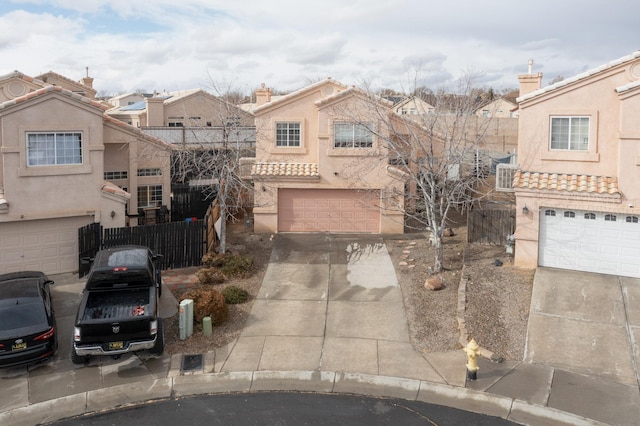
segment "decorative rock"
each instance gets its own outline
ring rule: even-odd
[[[406,266],[409,264],[406,262],[402,261],[398,263],[400,264],[398,265],[402,266]]]
[[[443,284],[441,279],[440,278],[436,276],[437,277],[431,277],[426,279],[424,286],[427,290],[435,291],[439,290],[443,288]]]
[[[410,269],[415,268],[416,265],[412,264],[407,266],[409,267],[408,268]]]
[[[451,237],[455,235],[455,234],[452,228],[446,228],[443,235],[446,237]]]
[[[403,254],[409,254],[412,252],[409,250],[403,250]]]

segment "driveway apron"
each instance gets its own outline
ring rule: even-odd
[[[291,234],[279,234],[275,241],[271,259],[259,294],[241,336],[222,367],[222,371],[281,370],[324,370],[418,378],[444,383],[441,376],[411,345],[401,292],[394,268],[382,238],[375,235]]]

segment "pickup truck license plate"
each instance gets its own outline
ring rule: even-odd
[[[12,350],[15,351],[19,350],[23,350],[27,348],[27,344],[26,342],[22,342],[22,343],[13,344],[12,346]]]
[[[108,345],[108,350],[118,350],[123,348],[123,346],[124,346],[122,341],[116,341],[114,342],[109,342]]]

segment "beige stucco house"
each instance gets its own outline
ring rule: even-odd
[[[101,103],[71,90],[14,72],[0,78],[0,273],[24,270],[39,270],[50,274],[76,271],[78,267],[78,228],[97,221],[105,227],[118,227],[136,224],[136,218],[127,218],[127,212],[135,214],[140,207],[170,204],[170,145],[143,133],[137,129],[105,115],[106,107]]]
[[[480,117],[510,118],[517,118],[519,114],[518,109],[518,105],[516,101],[505,97],[500,97],[484,104],[475,110],[475,114]]]
[[[416,96],[411,96],[393,105],[393,111],[397,114],[405,116],[415,116],[427,114],[433,114],[435,111],[435,107],[430,104],[422,99]]]
[[[256,156],[250,173],[254,183],[254,232],[323,232],[346,233],[402,233],[404,229],[403,203],[404,199],[404,174],[389,164],[389,153],[381,135],[386,131],[373,108],[371,99],[363,92],[353,87],[347,87],[329,78],[315,83],[273,101],[269,88],[263,87],[256,91],[257,106],[254,110],[256,126]],[[387,112],[392,113],[391,104],[379,98]]]
[[[629,55],[550,86],[540,87],[542,73],[519,75],[521,94],[518,99],[520,110],[518,152],[519,169],[514,180],[517,208],[515,265],[532,268],[540,266],[640,277],[640,129],[640,50]]]

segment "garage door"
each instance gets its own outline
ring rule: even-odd
[[[0,273],[28,270],[42,271],[48,274],[64,273],[78,271],[78,228],[93,222],[93,217],[89,216],[64,218],[4,223],[0,223]]]
[[[539,263],[541,266],[634,277],[640,277],[640,225],[638,216],[597,212],[543,208],[540,213]]]
[[[347,233],[378,233],[380,228],[380,196],[379,191],[333,190],[325,189],[280,189],[278,193],[278,231],[283,232],[324,232]]]

